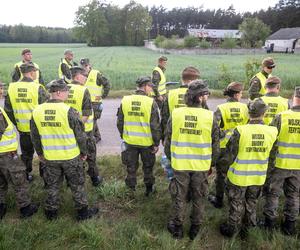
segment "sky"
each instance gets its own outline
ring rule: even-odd
[[[21,23],[25,25],[36,26],[60,27],[69,28],[74,26],[75,13],[78,9],[79,6],[88,4],[91,0],[24,0],[26,1],[18,0],[1,0],[0,15],[0,24],[13,25]],[[248,11],[253,12],[262,9],[266,9],[270,6],[273,7],[279,0],[270,0],[266,1],[256,0],[249,1],[249,0],[244,1],[240,0],[205,0],[207,1],[199,0],[174,0],[170,1],[154,0],[136,0],[136,2],[140,3],[144,6],[152,7],[154,5],[158,6],[163,5],[166,9],[171,9],[175,7],[188,7],[192,6],[197,7],[203,6],[204,9],[227,9],[232,4],[237,12],[244,12]],[[106,1],[122,7],[127,4],[130,0],[110,0]]]

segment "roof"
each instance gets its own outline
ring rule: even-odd
[[[223,38],[228,37],[237,38],[241,38],[241,32],[238,30],[232,30],[214,29],[188,29],[188,31],[189,35],[190,35],[202,38]]]
[[[267,38],[267,40],[278,40],[295,39],[299,39],[300,37],[300,27],[295,27],[297,28],[283,28],[274,33]]]

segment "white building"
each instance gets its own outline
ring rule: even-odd
[[[227,37],[239,39],[241,38],[241,32],[238,30],[232,30],[214,29],[188,29],[188,35],[201,38],[219,39],[223,39]]]

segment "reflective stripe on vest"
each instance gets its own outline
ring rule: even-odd
[[[171,160],[172,168],[179,171],[187,170],[188,171],[208,171],[211,165],[212,149],[212,140],[211,136],[213,121],[213,112],[201,108],[187,107],[175,108],[171,114],[172,120],[171,152]]]
[[[149,146],[153,145],[153,142],[150,125],[151,112],[153,103],[153,99],[149,97],[141,95],[131,95],[123,97],[122,102],[122,109],[124,116],[123,138],[125,142],[131,145],[145,146]]]
[[[94,102],[99,102],[99,103],[103,100],[101,99],[103,87],[102,85],[100,86],[97,85],[97,77],[98,73],[100,73],[99,71],[92,69],[89,73],[87,80],[85,84],[85,88],[86,86],[89,91],[91,96],[91,101]]]
[[[280,113],[284,111],[288,110],[288,99],[284,98],[280,96],[264,96],[260,98],[269,106],[269,108],[266,112],[263,119],[265,124],[269,125],[272,121],[276,114]]]
[[[14,82],[9,85],[8,92],[11,104],[14,111],[14,115],[17,125],[18,130],[22,132],[30,132],[30,120],[32,115],[32,111],[38,104],[39,89],[42,85],[31,82]]]
[[[161,81],[160,79],[160,82],[158,84],[158,89],[159,95],[163,95],[167,93],[166,86],[166,78],[164,73],[161,69],[161,68],[157,66],[157,67],[154,68],[153,71],[157,71],[159,73]],[[155,95],[152,91],[150,95],[154,96]]]
[[[65,102],[65,103],[69,105],[78,111],[80,115],[80,116],[82,120],[82,106],[83,102],[84,94],[86,90],[86,87],[76,84],[71,84],[67,85],[70,86],[68,98]],[[88,118],[86,122],[84,124],[85,128],[85,132],[89,132],[93,130],[93,121],[94,117],[93,110],[92,111],[92,115],[88,116]]]
[[[249,119],[248,113],[248,109],[246,104],[238,102],[228,102],[217,106],[220,110],[224,126],[224,127],[220,129],[225,132],[225,137],[220,139],[220,148],[226,148],[226,145],[232,134],[234,128],[235,128],[239,125],[243,125],[247,123]]]
[[[187,90],[187,88],[183,87],[182,88],[178,88],[176,89],[170,90],[168,94],[168,98],[169,114],[172,114],[172,111],[176,108],[182,107],[186,107],[185,101],[184,98],[185,94]]]
[[[19,62],[15,64],[15,68],[18,67],[20,73],[20,77],[18,81],[20,81],[24,77],[20,69],[20,66],[25,63],[22,61]],[[39,67],[38,64],[34,63],[33,63],[36,69],[37,68],[38,70],[36,72],[36,79],[33,81],[38,84],[39,84]]]
[[[278,149],[278,153],[276,156],[276,162],[275,166],[278,168],[292,170],[300,170],[300,129],[300,112],[297,112],[290,110],[280,113],[281,119],[281,125],[277,143]]]
[[[36,125],[39,133],[41,137],[41,141],[43,149],[44,158],[50,161],[57,160],[69,160],[73,159],[78,156],[80,152],[77,144],[73,130],[70,128],[69,123],[68,114],[70,107],[63,103],[45,103],[38,106],[33,112],[33,118]]]
[[[65,59],[62,59],[60,63],[58,68],[58,72],[59,78],[64,78],[67,83],[71,83],[71,79],[69,79],[65,76],[64,75],[62,71],[61,66],[62,64],[66,64],[69,69],[72,69],[70,68],[74,66],[70,63],[64,58]]]
[[[0,107],[0,113],[2,113],[8,125],[7,126],[0,140],[0,153],[5,153],[15,151],[17,150],[18,146],[17,136],[12,122],[10,120],[5,111]]]
[[[228,171],[227,176],[231,183],[235,185],[240,186],[263,185],[265,182],[268,165],[268,160],[270,152],[275,141],[278,133],[277,128],[265,125],[259,124],[249,124],[245,125],[241,125],[236,128],[240,135],[238,153],[234,163],[230,166]]]
[[[264,95],[266,94],[265,85],[267,79],[263,73],[261,72],[260,72],[255,75],[258,79],[259,79],[261,84],[261,88],[259,92],[260,95]],[[268,76],[268,78],[272,76],[270,73]]]

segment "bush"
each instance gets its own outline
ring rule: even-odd
[[[232,49],[236,47],[237,45],[236,39],[235,39],[231,37],[225,37],[221,44],[221,48],[228,49]]]
[[[245,78],[246,76],[245,82],[248,83],[253,76],[258,72],[261,64],[261,62],[256,59],[249,59],[249,61],[248,59],[244,65],[245,73]]]
[[[199,39],[197,37],[191,36],[186,36],[184,39],[184,47],[191,48],[196,47],[199,43]]]
[[[174,39],[168,39],[164,40],[161,44],[161,48],[168,49],[176,49],[178,45],[178,42]]]
[[[202,42],[201,40],[199,44],[200,48],[207,49],[211,47],[211,46],[210,42],[206,41],[207,40],[202,40]]]
[[[165,38],[167,37],[160,35],[159,35],[155,38],[154,43],[156,46],[157,47],[161,47],[162,42],[167,39]]]
[[[233,81],[233,77],[231,73],[230,72],[230,71],[226,65],[226,64],[222,63],[224,64],[222,64],[217,68],[219,68],[218,79],[218,85],[222,88],[226,87],[229,83]]]

